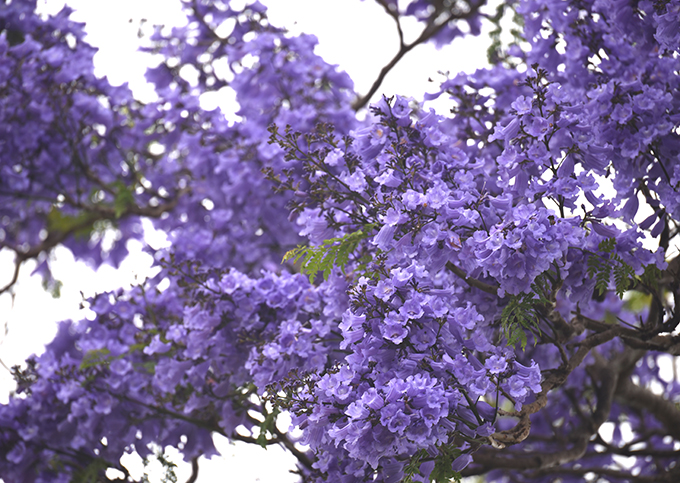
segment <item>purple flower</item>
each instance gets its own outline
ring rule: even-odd
[[[132,368],[132,364],[128,360],[124,359],[116,359],[109,365],[111,372],[116,374],[122,376],[128,373]]]
[[[532,109],[532,99],[528,97],[524,96],[520,96],[510,105],[517,113],[521,115],[530,113]]]
[[[527,133],[541,140],[545,137],[548,132],[551,125],[548,120],[544,118],[539,116],[534,116],[527,129]]]
[[[469,454],[463,454],[454,460],[451,467],[454,472],[460,472],[469,465],[472,461],[472,456]]]
[[[489,142],[499,139],[504,139],[507,144],[510,140],[516,137],[519,132],[520,126],[520,122],[519,118],[514,118],[504,127],[498,125],[496,126],[493,134],[489,138]]]
[[[424,313],[423,305],[427,303],[427,298],[420,296],[415,295],[405,302],[399,310],[400,314],[409,319],[418,319],[422,317]]]
[[[617,104],[612,112],[611,117],[613,120],[620,124],[623,124],[630,120],[632,116],[632,109],[630,104]]]
[[[26,447],[23,441],[19,441],[6,455],[6,459],[12,463],[16,464],[20,464],[24,457],[28,453]]]
[[[350,175],[349,173],[343,173],[339,178],[348,186],[350,190],[357,192],[362,192],[366,190],[367,184],[364,173],[360,171],[356,171]]]
[[[503,356],[493,355],[487,359],[485,363],[485,367],[493,374],[498,374],[503,372],[507,369],[507,364],[506,360]]]
[[[467,153],[461,149],[457,147],[453,147],[448,150],[449,155],[452,165],[458,167],[462,167],[466,165],[469,159]]]
[[[402,343],[405,338],[407,337],[409,332],[407,328],[400,324],[396,323],[386,323],[381,325],[380,330],[383,337],[397,345]]]
[[[395,292],[395,288],[389,280],[380,280],[377,284],[374,290],[374,296],[386,302]]]
[[[362,395],[361,400],[365,406],[373,410],[377,410],[381,409],[384,405],[384,401],[383,399],[375,388],[370,388]]]
[[[143,349],[143,353],[148,354],[146,355],[151,355],[159,353],[165,353],[169,351],[172,346],[169,342],[165,343],[161,341],[160,337],[157,333],[153,338],[148,346]]]
[[[396,226],[394,225],[387,224],[382,226],[378,233],[375,236],[372,241],[377,247],[381,249],[386,251],[393,240],[394,234],[396,230]]]
[[[396,96],[396,98],[392,107],[392,112],[398,119],[406,118],[410,115],[411,111],[409,104],[409,99],[400,96]]]
[[[353,401],[355,402],[350,403],[345,412],[346,415],[355,420],[358,419],[362,419],[366,418],[369,414],[368,410],[362,403],[358,401]]]
[[[413,276],[413,271],[408,268],[402,268],[398,267],[393,269],[392,270],[392,280],[391,278],[392,284],[396,287],[403,287]]]
[[[441,233],[440,229],[437,223],[430,223],[424,228],[422,232],[423,236],[422,237],[422,243],[426,246],[431,246],[437,243],[439,237]]]
[[[324,159],[324,163],[328,165],[333,167],[337,166],[339,162],[344,158],[344,154],[341,150],[336,148],[328,153]]]
[[[409,188],[402,196],[401,200],[408,209],[414,210],[426,200],[423,195]]]
[[[390,416],[387,422],[387,428],[392,432],[401,435],[403,434],[405,429],[409,426],[411,418],[407,415],[403,413],[401,409],[397,409],[394,414]]]

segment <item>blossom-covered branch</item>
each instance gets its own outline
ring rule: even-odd
[[[156,30],[144,48],[164,59],[147,73],[160,101],[144,104],[92,74],[92,50],[66,9],[53,17],[36,15],[34,2],[13,2],[0,8],[0,243],[17,254],[17,263],[37,257],[40,271],[49,280],[48,252],[60,243],[93,265],[121,260],[127,239],[143,239],[142,217],[167,234],[171,246],[154,251],[158,275],[128,290],[98,295],[87,302],[95,316],[63,323],[45,352],[12,369],[18,387],[0,414],[0,474],[10,481],[133,481],[120,458],[131,451],[150,458],[156,447],[176,446],[197,476],[197,457],[216,454],[212,435],[263,446],[280,445],[297,459],[296,472],[304,482],[445,482],[482,473],[488,482],[541,482],[593,478],[609,481],[676,481],[680,445],[677,370],[680,285],[677,250],[680,209],[680,16],[680,2],[520,0],[497,11],[517,15],[512,44],[494,43],[495,66],[448,78],[430,98],[447,97],[452,111],[443,116],[409,96],[382,97],[360,119],[354,110],[366,104],[394,63],[421,42],[446,43],[461,35],[461,20],[474,35],[483,22],[503,23],[480,3],[451,1],[378,1],[398,27],[401,49],[366,97],[357,97],[348,76],[313,53],[316,39],[271,25],[263,4],[185,1],[186,26]],[[202,94],[230,88],[238,102],[237,121],[199,107]],[[405,44],[400,21],[411,15],[426,25],[415,43]],[[113,248],[101,244],[105,230],[118,230]],[[284,412],[293,419],[294,433],[277,426]]]

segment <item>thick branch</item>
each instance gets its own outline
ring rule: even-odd
[[[481,451],[474,454],[473,459],[475,466],[462,474],[468,476],[485,473],[493,469],[500,469],[498,468],[521,470],[548,468],[579,459],[585,454],[588,444],[588,438],[580,438],[569,448],[549,453],[520,454],[516,453],[508,453],[508,456],[500,456],[504,453],[498,450]]]
[[[680,440],[680,412],[675,403],[667,399],[633,383],[629,378],[620,381],[615,394],[616,398],[622,403],[632,408],[639,409],[651,414],[664,425],[669,435],[673,436],[675,439]]]
[[[446,268],[463,280],[469,285],[476,288],[493,295],[497,295],[498,289],[499,287],[478,280],[474,278],[470,277],[461,269],[449,261],[446,264]]]
[[[678,472],[676,471],[663,475],[653,475],[649,476],[643,475],[633,476],[629,470],[620,470],[611,468],[593,467],[581,467],[577,468],[559,468],[539,470],[530,473],[530,477],[538,477],[550,475],[585,475],[589,473],[621,479],[633,483],[676,483],[678,480]]]
[[[568,436],[569,443],[563,449],[544,453],[522,454],[510,451],[507,456],[503,456],[496,450],[481,451],[473,456],[475,467],[470,469],[470,474],[479,474],[494,469],[501,468],[523,470],[542,470],[577,460],[584,456],[591,438],[609,417],[615,394],[619,385],[619,381],[626,378],[630,369],[641,356],[642,352],[627,349],[607,363],[596,356],[597,363],[590,367],[591,376],[600,383],[596,387],[597,405],[590,417],[585,418],[582,424]],[[557,371],[549,376],[542,385],[543,389],[534,403],[524,406],[520,413],[520,420],[516,426],[510,430],[497,433],[490,437],[493,447],[502,449],[502,446],[493,444],[494,440],[509,444],[513,444],[523,441],[529,436],[530,428],[529,416],[545,406],[547,402],[547,391],[562,384],[573,370],[580,365],[590,349],[614,337],[617,331],[611,330],[606,334],[594,334],[585,339],[579,349],[562,371]]]
[[[548,392],[561,386],[567,378],[583,361],[591,349],[612,339],[618,335],[620,327],[616,326],[602,333],[590,335],[579,344],[579,348],[569,361],[557,370],[550,372],[543,382],[541,391],[534,402],[524,405],[519,413],[514,414],[520,419],[513,428],[495,433],[489,439],[493,447],[502,448],[507,445],[514,445],[523,441],[529,436],[531,424],[529,417],[545,407],[548,401]]]
[[[73,234],[90,226],[97,221],[120,219],[127,216],[142,216],[152,218],[157,218],[176,207],[180,199],[189,190],[186,188],[178,191],[175,197],[167,202],[156,206],[148,206],[140,207],[136,205],[129,206],[124,214],[117,213],[114,207],[102,205],[86,205],[74,202],[70,204],[87,212],[88,216],[65,231],[55,230],[50,231],[47,237],[39,244],[27,250],[22,250],[10,246],[6,246],[15,252],[15,266],[12,278],[6,286],[0,288],[0,294],[10,290],[17,282],[21,265],[26,261],[38,257],[41,253],[50,251]]]

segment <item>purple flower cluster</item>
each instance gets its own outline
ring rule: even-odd
[[[144,456],[150,452],[149,444],[181,446],[186,459],[215,453],[210,432],[233,436],[238,426],[251,428],[258,423],[248,416],[248,411],[257,410],[251,381],[264,387],[295,372],[315,372],[337,359],[337,343],[326,342],[338,309],[333,309],[339,302],[336,284],[314,288],[303,275],[264,276],[254,280],[237,271],[211,275],[186,272],[172,280],[185,288],[179,300],[172,287],[151,297],[153,285],[129,294],[102,294],[90,303],[97,316],[93,322],[62,323],[57,337],[33,363],[31,371],[24,373],[26,398],[13,398],[8,406],[0,406],[0,445],[9,458],[0,462],[1,475],[25,480],[30,470],[34,475],[30,481],[59,477],[81,458],[86,462],[101,458],[114,468],[122,455],[133,450]],[[139,306],[140,290],[145,290],[145,305]],[[202,299],[206,302],[193,304],[187,302]],[[67,452],[55,452],[53,448],[64,448]]]
[[[316,168],[307,170],[311,190],[327,193],[317,204],[314,198],[304,199],[297,222],[313,243],[346,233],[373,212],[369,220],[378,230],[361,246],[379,256],[365,272],[358,260],[349,262],[357,277],[350,293],[350,308],[342,315],[340,349],[349,351],[343,362],[314,374],[315,389],[300,385],[295,393],[300,400],[290,407],[304,433],[304,440],[320,457],[314,468],[327,474],[349,472],[366,479],[376,470],[388,480],[388,474],[420,450],[428,451],[430,461],[437,461],[455,437],[473,440],[494,433],[495,412],[485,400],[493,400],[499,391],[506,391],[518,410],[535,393],[541,392],[541,373],[535,361],[526,367],[515,361],[511,351],[495,345],[497,336],[492,325],[495,309],[488,293],[470,292],[463,280],[445,267],[452,262],[487,280],[497,280],[517,293],[533,280],[516,272],[504,277],[485,268],[493,265],[493,256],[508,256],[509,250],[539,257],[541,265],[528,275],[534,278],[567,255],[569,237],[577,237],[581,230],[575,223],[557,222],[547,209],[532,210],[526,205],[513,206],[512,199],[480,204],[488,194],[479,191],[487,174],[484,163],[474,158],[476,152],[455,141],[443,119],[432,113],[421,114],[412,110],[407,99],[397,97],[394,101],[385,100],[374,107],[376,118],[373,124],[354,132],[353,151],[334,148],[300,151],[297,143],[281,140],[290,157],[297,156]],[[509,212],[515,215],[498,244],[493,246],[496,230],[486,231],[484,220],[503,220]],[[503,236],[517,239],[501,254]],[[331,138],[319,134],[317,143],[333,142]],[[469,441],[460,447],[467,452],[471,449]],[[485,256],[475,251],[487,246]],[[477,309],[478,302],[484,305],[484,314]]]
[[[214,453],[212,433],[259,444],[282,444],[297,457],[305,481],[382,482],[448,480],[462,474],[487,474],[490,481],[569,481],[591,473],[624,481],[617,455],[629,456],[635,474],[671,481],[677,462],[679,385],[663,371],[669,354],[677,353],[677,263],[666,266],[680,218],[679,2],[521,0],[512,8],[523,18],[521,42],[498,49],[496,66],[447,79],[431,98],[449,95],[452,116],[443,116],[406,96],[383,97],[361,121],[351,108],[354,95],[349,77],[314,54],[315,37],[290,35],[269,23],[264,6],[255,1],[238,9],[228,2],[184,2],[189,23],[170,32],[158,28],[146,48],[165,59],[147,73],[161,100],[144,105],[92,74],[92,51],[66,9],[51,18],[36,15],[34,2],[13,2],[0,8],[0,245],[16,252],[17,263],[37,257],[40,271],[49,278],[48,252],[60,243],[94,264],[122,259],[128,238],[142,239],[142,216],[167,233],[172,246],[155,252],[159,274],[135,288],[92,298],[93,320],[64,322],[43,355],[14,370],[18,390],[0,410],[0,475],[8,481],[66,482],[85,469],[104,479],[106,468],[117,468],[131,481],[119,458],[132,450],[146,457],[154,445],[179,447],[186,460]],[[424,40],[444,45],[464,32],[478,33],[482,17],[501,24],[477,2],[388,1],[378,2],[395,21],[411,15],[424,25]],[[237,121],[200,109],[200,95],[231,88],[238,103]],[[280,261],[298,243],[308,243],[318,277],[306,277],[310,267]],[[299,440],[275,426],[280,411],[288,411],[302,434]],[[118,230],[112,248],[101,243],[106,230]],[[647,388],[663,387],[665,399]],[[640,440],[629,442],[624,427]],[[180,72],[197,73],[191,82]],[[614,427],[610,438],[599,430]]]
[[[35,258],[46,248],[60,242],[97,266],[105,259],[116,266],[127,254],[124,241],[115,241],[111,247],[103,247],[101,234],[107,220],[114,220],[121,240],[141,237],[139,222],[121,217],[150,199],[149,192],[134,182],[138,155],[143,155],[142,145],[162,136],[145,136],[138,131],[152,127],[157,119],[150,108],[147,119],[142,121],[140,110],[126,86],[114,87],[94,76],[92,60],[95,50],[84,42],[82,26],[69,20],[70,11],[67,7],[53,17],[41,18],[34,12],[35,2],[21,2],[0,9],[0,21],[5,33],[0,38],[0,169],[0,247],[14,251],[19,259]],[[129,124],[140,123],[134,131]],[[47,274],[46,266],[40,268]]]

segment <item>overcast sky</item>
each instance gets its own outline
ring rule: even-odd
[[[15,295],[0,294],[0,358],[6,367],[22,363],[29,354],[41,352],[54,335],[57,321],[70,318],[79,319],[88,314],[79,308],[84,296],[132,284],[150,274],[151,257],[141,252],[141,244],[133,241],[129,243],[131,254],[117,271],[105,265],[96,272],[75,261],[66,249],[55,250],[54,276],[64,283],[60,299],[53,299],[42,290],[40,277],[29,277],[34,265],[27,263],[15,288]],[[375,2],[354,0],[261,0],[268,8],[271,24],[287,27],[293,33],[305,32],[315,34],[319,39],[318,53],[328,62],[339,66],[350,74],[359,93],[367,91],[381,68],[397,52],[398,40],[394,23]],[[143,99],[153,94],[143,77],[149,58],[137,52],[139,25],[181,25],[184,21],[177,0],[38,0],[39,7],[46,13],[59,11],[66,2],[75,9],[74,19],[86,23],[87,41],[100,49],[95,58],[96,73],[116,85],[128,82],[136,95]],[[471,72],[484,65],[488,38],[459,40],[439,51],[430,46],[421,46],[413,51],[389,74],[380,91],[386,95],[401,94],[420,99],[425,92],[435,91],[437,86],[427,79],[441,79],[438,71]],[[215,458],[208,464],[202,463],[199,483],[215,482],[218,474],[222,481],[283,483],[297,479],[286,473],[286,462],[281,463],[278,449],[243,448],[222,443],[218,445],[225,458]],[[10,253],[0,251],[0,285],[9,279],[12,257]],[[5,402],[12,382],[7,369],[0,367],[0,402]],[[180,468],[178,474],[180,483],[188,477],[187,468]],[[157,234],[150,242],[157,245],[164,242],[162,234]],[[407,31],[407,39],[417,35],[417,24]],[[217,102],[228,107],[229,102]],[[264,457],[268,464],[261,464]]]

